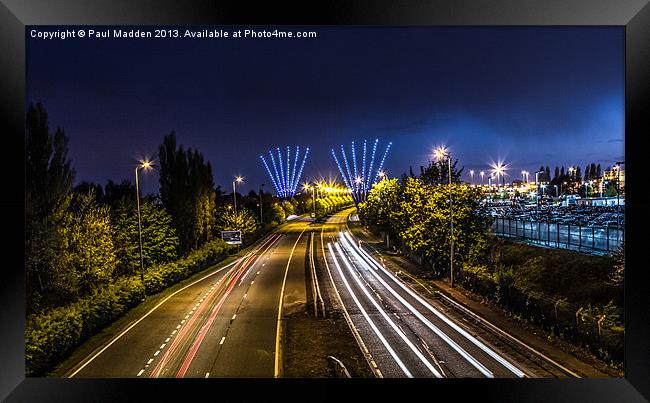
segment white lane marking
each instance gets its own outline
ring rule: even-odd
[[[209,378],[209,373],[210,372],[206,373],[205,378]]]
[[[321,229],[320,235],[322,255],[327,271],[330,280],[338,300],[343,310],[344,316],[348,325],[356,340],[357,344],[364,354],[364,356],[369,364],[374,370],[374,377],[383,378],[383,375],[379,369],[370,352],[364,342],[356,326],[352,321],[332,276],[325,252],[323,234],[324,234],[325,224]]]
[[[259,275],[260,273],[260,271],[259,271],[255,274]]]
[[[160,352],[160,350],[159,350],[155,352],[154,355],[155,356],[157,356]]]
[[[254,284],[254,279],[252,282],[251,280],[251,285]]]
[[[443,340],[452,348],[478,370],[487,377],[492,378],[494,377],[493,373],[482,364],[459,345],[445,333],[427,319],[400,295],[391,287],[374,271],[368,267],[367,271],[369,271],[383,286],[408,309],[424,324]],[[343,245],[348,251],[354,255],[355,259],[359,264],[369,266],[366,262],[356,251],[345,236],[342,231],[340,234]]]
[[[219,344],[222,345],[224,342],[226,337],[224,336],[223,336]]]
[[[243,298],[246,298],[247,297],[247,293],[246,292],[243,296]]]
[[[181,324],[177,325],[176,329],[178,329],[182,326],[180,325]]]
[[[171,335],[174,335],[177,331],[178,330],[173,330],[175,331],[172,331]]]
[[[163,349],[165,347],[166,343],[164,343],[158,348]]]
[[[183,318],[185,319],[189,318],[190,315],[189,314],[185,316],[187,317]]]
[[[365,251],[361,248],[358,248],[366,258],[380,270],[386,274],[389,278],[423,305],[430,311],[463,336],[468,340],[516,375],[521,378],[526,375],[519,369],[475,338],[470,335],[456,324],[433,307],[417,294],[407,287],[393,275],[382,266]]]
[[[206,279],[239,262],[242,259],[240,258],[217,270],[204,276],[176,291],[169,295],[149,311],[114,338],[70,375],[67,377],[72,378],[101,354],[124,335],[168,300],[178,293]]]
[[[352,290],[347,280],[344,276],[341,268],[336,258],[330,243],[328,241],[328,249],[346,288],[364,317],[371,327],[372,329],[398,365],[407,377],[413,378],[412,374],[397,355],[393,349],[367,313]]]
[[[180,322],[182,325],[185,321],[185,319]]]
[[[285,270],[279,301],[277,322],[276,331],[275,355],[274,376],[276,378],[279,376],[280,368],[279,369],[280,343],[281,320],[284,292],[288,271],[291,261],[293,255],[296,247],[302,235],[307,228],[307,226],[305,226],[297,238],[290,253]]]
[[[165,343],[169,342],[170,338],[169,336],[165,341]]]
[[[357,284],[362,290],[366,296],[392,328],[416,355],[435,377],[440,378],[444,376],[438,371],[435,368],[422,354],[406,335],[401,326],[397,326],[390,318],[386,312],[381,307],[378,302],[373,299],[366,287],[364,287],[360,279],[354,276],[353,268],[344,254],[338,242],[335,242],[335,246],[345,265],[348,270],[353,277]]]
[[[155,359],[151,358],[150,358],[147,363],[147,365],[150,365],[153,361]]]
[[[232,320],[234,320],[235,319],[237,315],[235,314],[234,314],[231,319]]]
[[[138,377],[141,376],[144,371],[144,369],[141,369],[138,373],[137,375]]]

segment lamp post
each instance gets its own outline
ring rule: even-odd
[[[480,171],[481,181],[481,185],[484,185],[484,171]]]
[[[138,222],[139,241],[140,267],[140,276],[142,281],[144,282],[144,272],[143,257],[142,234],[141,222],[140,203],[140,196],[139,189],[138,170],[140,169],[144,169],[146,170],[151,168],[152,164],[150,161],[140,161],[140,165],[138,165],[135,169],[136,199]]]
[[[474,176],[474,170],[470,170],[470,174],[472,186],[474,184],[473,180]]]
[[[453,265],[454,253],[453,210],[452,188],[451,187],[452,183],[451,166],[451,154],[445,147],[440,147],[435,150],[435,154],[440,160],[446,156],[448,164],[449,194],[450,220],[450,283],[451,287],[454,287],[454,267]]]
[[[263,222],[263,216],[262,197],[262,187],[264,187],[264,184],[261,184],[259,190],[259,196],[260,214],[260,223],[262,226]]]
[[[232,181],[233,189],[234,209],[234,213],[235,217],[237,216],[237,212],[236,195],[236,183],[240,183],[244,180],[243,179],[241,176],[237,176],[233,182]]]
[[[621,165],[625,163],[625,161],[618,161],[615,166],[617,170],[617,230],[620,230],[620,177]]]
[[[539,182],[538,175],[544,172],[542,171],[536,171],[535,174],[536,195],[536,219],[538,220],[539,197]]]
[[[491,205],[492,199],[492,184],[491,182],[493,178],[494,177],[490,176],[488,178],[488,205]]]
[[[310,190],[312,191],[313,205],[313,216],[314,220],[316,219],[315,206],[316,197],[315,196],[315,191],[316,185],[311,186],[307,183],[303,185],[303,189],[306,190]]]

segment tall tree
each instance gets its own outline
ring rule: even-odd
[[[165,210],[158,198],[153,198],[146,197],[140,205],[142,232],[143,265],[145,269],[153,265],[170,261],[176,258],[179,240],[171,224],[172,218]],[[128,275],[137,273],[140,268],[138,221],[135,200],[124,197],[117,202],[112,215],[112,220],[114,229],[113,240],[116,247],[117,266],[115,275]]]
[[[173,132],[164,138],[159,148],[160,172],[160,194],[163,204],[172,217],[172,221],[179,237],[181,250],[185,253],[211,239],[215,228],[215,217],[216,197],[211,166],[209,162],[205,164],[203,156],[200,152],[190,149],[186,150],[181,146],[177,146],[175,133]]]
[[[558,179],[560,175],[559,171],[559,167],[557,166],[556,166],[554,171],[554,175],[553,180],[554,180]]]
[[[113,240],[113,230],[110,220],[109,207],[105,205],[99,205],[95,198],[94,189],[90,188],[88,192],[75,195],[71,208],[72,212],[70,225],[66,227],[65,237],[67,245],[67,251],[66,258],[70,267],[73,268],[78,280],[79,294],[86,294],[98,285],[107,284],[111,279],[117,262]]]
[[[71,202],[74,173],[68,155],[68,139],[63,130],[58,127],[53,136],[49,130],[48,115],[43,105],[39,102],[35,105],[30,103],[26,115],[26,143],[25,186],[26,286],[28,311],[35,310],[44,305],[55,304],[74,293],[74,273],[62,258],[66,247],[64,239],[61,235],[67,220],[67,210]]]
[[[426,168],[422,166],[420,167],[421,171],[419,178],[421,180],[426,184],[431,185],[449,184],[449,168],[447,160],[446,160],[429,161],[429,165]],[[451,175],[452,183],[460,183],[460,178],[464,169],[465,168],[457,169],[458,160],[456,159],[451,165]]]

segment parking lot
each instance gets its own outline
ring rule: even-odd
[[[620,205],[620,216],[616,206],[564,206],[542,205],[536,210],[535,205],[503,205],[487,207],[493,217],[506,218],[524,221],[536,221],[559,224],[563,224],[598,228],[623,229],[625,222],[625,205]]]

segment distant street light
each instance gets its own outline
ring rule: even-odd
[[[481,181],[481,185],[484,185],[484,171],[480,171]]]
[[[146,160],[144,161],[140,161],[140,165],[137,166],[135,170],[136,197],[138,221],[139,239],[140,263],[140,273],[141,279],[144,283],[144,272],[143,257],[142,234],[141,222],[140,203],[139,183],[138,176],[138,170],[141,169],[147,170],[152,167],[152,163]]]
[[[474,183],[474,170],[470,170],[471,182],[473,185]]]
[[[241,176],[237,176],[233,182],[232,181],[233,187],[233,191],[234,207],[234,211],[235,217],[237,217],[237,213],[236,194],[236,183],[240,183],[243,182],[243,178]]]
[[[539,182],[538,175],[544,173],[544,171],[536,171],[535,174],[536,194],[536,217],[537,221],[539,219],[538,217],[539,197]]]
[[[313,202],[313,216],[314,220],[316,219],[315,206],[316,197],[315,195],[316,185],[310,186],[309,183],[307,183],[303,185],[303,189],[308,190],[312,190]]]
[[[452,191],[451,184],[452,186],[451,163],[451,154],[446,148],[441,146],[437,148],[434,152],[437,158],[440,160],[446,157],[448,164],[449,194],[450,216],[450,283],[451,287],[454,287],[454,268],[453,264],[454,254],[454,240],[453,217],[453,208]]]
[[[615,167],[617,171],[617,230],[620,230],[620,177],[621,165],[625,163],[625,161],[617,161]],[[618,240],[618,236],[617,234],[617,238]]]

